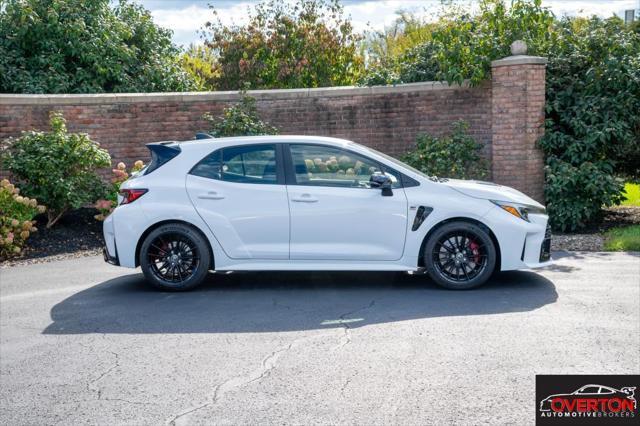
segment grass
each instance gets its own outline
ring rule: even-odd
[[[636,206],[640,207],[640,184],[635,183],[627,182],[624,188],[624,194],[628,200],[623,201],[621,205],[628,206]]]
[[[611,229],[604,234],[605,238],[604,247],[605,251],[640,251],[640,225],[634,225],[625,227]]]

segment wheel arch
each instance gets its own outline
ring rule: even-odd
[[[418,267],[424,267],[424,250],[427,242],[431,235],[438,229],[448,223],[455,222],[467,222],[482,227],[489,235],[496,249],[496,264],[494,270],[499,271],[501,268],[501,249],[498,240],[496,236],[490,227],[478,220],[467,217],[451,217],[443,220],[432,226],[423,239],[420,248],[418,256]]]
[[[135,251],[135,265],[136,267],[140,266],[139,258],[141,247],[144,241],[149,234],[156,229],[161,226],[168,224],[182,224],[187,226],[193,229],[202,236],[205,241],[206,241],[210,256],[211,262],[210,269],[215,269],[215,260],[213,251],[211,243],[209,239],[203,231],[197,226],[189,222],[181,220],[173,219],[168,220],[163,220],[155,223],[151,225],[143,232],[138,240]]]

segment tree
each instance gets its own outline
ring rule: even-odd
[[[355,83],[363,68],[363,60],[358,49],[359,36],[354,33],[349,19],[344,17],[342,8],[337,0],[298,0],[294,3],[272,0],[264,0],[249,11],[248,23],[242,26],[236,25],[225,26],[219,21],[206,23],[203,33],[205,44],[217,53],[216,67],[220,76],[214,77],[215,87],[220,90],[239,90],[248,82],[253,88],[291,88],[347,85]]]
[[[0,10],[0,92],[11,93],[86,93],[119,92],[177,91],[188,90],[194,87],[192,79],[180,66],[178,59],[178,49],[171,43],[171,32],[154,24],[149,12],[139,5],[129,3],[125,0],[112,7],[109,0],[2,0]]]
[[[191,76],[194,81],[196,90],[215,90],[216,79],[219,78],[219,73],[215,65],[216,61],[215,55],[212,49],[206,46],[198,46],[192,45],[181,55],[181,64],[184,70]]]
[[[478,84],[488,78],[490,74],[492,60],[502,58],[509,55],[509,45],[516,40],[522,40],[527,43],[529,55],[545,54],[553,40],[554,16],[549,10],[541,6],[541,0],[514,0],[508,8],[503,0],[481,0],[478,14],[471,14],[457,8],[453,8],[442,14],[436,22],[423,24],[430,32],[430,36],[421,41],[419,37],[414,37],[416,43],[412,45],[400,32],[395,38],[404,41],[401,49],[392,50],[388,55],[381,56],[378,61],[384,68],[373,67],[374,78],[367,77],[362,81],[366,84],[379,84],[380,76],[385,76],[390,80],[386,83],[403,83],[434,80],[461,83],[468,78],[473,85]],[[418,19],[402,18],[417,25]],[[422,33],[413,27],[412,32],[418,34]],[[386,44],[395,44],[387,40]]]

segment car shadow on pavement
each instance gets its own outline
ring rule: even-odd
[[[515,271],[497,274],[483,287],[469,291],[451,291],[438,288],[424,276],[390,272],[241,272],[212,274],[202,286],[190,292],[174,293],[157,291],[148,285],[141,274],[132,274],[109,280],[77,293],[55,305],[51,311],[52,322],[42,334],[119,333],[216,333],[277,332],[344,327],[355,328],[371,324],[437,317],[479,315],[530,311],[555,302],[558,297],[554,284],[543,276],[527,271]]]

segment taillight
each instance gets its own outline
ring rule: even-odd
[[[121,203],[122,205],[132,203],[143,195],[149,190],[145,189],[121,189],[120,194],[123,198],[122,202]]]

